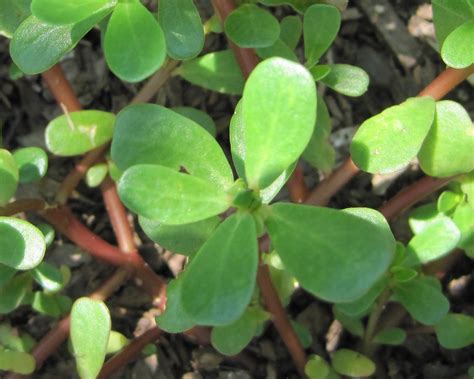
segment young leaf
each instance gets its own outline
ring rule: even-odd
[[[12,350],[7,350],[0,346],[0,370],[5,371],[11,371],[18,374],[24,375],[28,375],[32,373],[35,369],[36,363],[35,358],[30,354],[23,352],[16,351]]]
[[[37,227],[42,233],[44,237],[47,248],[48,247],[53,243],[55,236],[55,232],[54,228],[50,225],[45,223],[41,223],[37,225]]]
[[[147,218],[160,221],[165,224],[174,225],[190,223],[205,219],[223,212],[230,206],[229,196],[214,184],[197,177],[175,171],[167,167],[156,165],[137,165],[130,168],[121,176],[118,187],[120,197],[124,204],[133,211]]]
[[[471,151],[474,151],[474,126],[467,111],[459,104],[452,101],[447,100],[436,103],[436,112],[434,122],[418,154],[418,157],[422,170],[430,176],[441,177],[448,177],[462,173],[466,173],[474,169],[474,156]]]
[[[403,329],[394,327],[395,328],[389,328],[381,330],[373,339],[373,342],[386,345],[401,345],[405,341],[407,333]]]
[[[127,346],[130,341],[129,340],[126,336],[119,332],[111,330],[109,337],[106,354],[114,354],[118,352],[124,348],[126,346]]]
[[[23,183],[33,182],[38,180],[42,178],[46,173],[48,166],[48,158],[46,154],[43,149],[36,147],[27,147],[16,150],[13,154],[19,171],[19,181]]]
[[[328,363],[321,357],[317,355],[311,355],[308,360],[305,366],[305,372],[309,379],[327,379],[330,371],[330,367]]]
[[[308,143],[314,128],[316,112],[316,96],[315,85],[311,75],[303,66],[280,58],[272,58],[260,63],[252,72],[245,86],[242,102],[242,114],[244,126],[245,158],[245,171],[249,186],[253,189],[261,189],[267,187],[286,169],[296,161]]]
[[[469,0],[460,0],[456,1],[448,0],[432,0],[433,15],[433,19],[435,26],[436,35],[439,46],[443,45],[444,41],[449,34],[466,21],[474,17],[474,4],[470,3]]]
[[[46,143],[49,150],[53,153],[60,156],[73,156],[82,154],[102,145],[110,141],[113,133],[113,127],[115,120],[115,115],[107,112],[91,110],[72,112],[58,117],[50,122],[47,127],[45,135]]]
[[[67,52],[71,51],[90,29],[92,28],[106,16],[109,10],[106,10],[95,14],[77,23],[64,25],[53,25],[42,22],[34,16],[27,17],[14,33],[10,46],[10,53],[13,60],[24,73],[32,75],[46,71],[59,61]]]
[[[401,283],[408,282],[417,277],[418,276],[418,272],[414,269],[408,267],[395,265],[391,267],[390,271],[393,275],[394,280]],[[402,264],[406,264],[405,262]]]
[[[206,113],[198,109],[190,107],[186,107],[175,107],[170,109],[183,116],[188,118],[205,129],[211,136],[216,137],[216,126],[214,120]]]
[[[453,249],[455,248],[460,238],[460,232],[455,223],[448,217],[445,216],[440,218],[428,226],[422,231],[411,239],[407,246],[407,257],[404,264],[409,265],[417,265],[424,264],[439,259],[447,254]]]
[[[290,49],[295,49],[301,37],[303,25],[299,16],[287,16],[282,19],[280,26],[280,40],[284,42]]]
[[[331,65],[322,64],[320,65],[316,65],[310,68],[310,71],[315,81],[319,81],[321,80],[329,74],[331,70]]]
[[[2,183],[0,187],[0,206],[6,204],[15,193],[18,185],[19,177],[19,171],[16,162],[14,158],[9,151],[4,149],[0,149],[0,183]]]
[[[111,327],[111,321],[109,312],[105,304],[100,301],[87,298],[81,298],[76,300],[72,308],[71,315],[71,320],[70,335],[78,372],[81,379],[92,379],[96,378],[100,371],[105,358]]]
[[[35,16],[42,21],[51,24],[69,24],[78,22],[92,15],[106,10],[111,11],[116,4],[118,0],[83,0],[79,1],[75,0],[33,0],[31,4],[31,10],[34,16]]]
[[[328,66],[331,68],[327,75],[321,78],[322,82],[334,90],[347,96],[355,97],[360,96],[366,92],[369,84],[369,75],[362,69],[355,66],[344,64],[333,64]]]
[[[220,218],[216,216],[189,224],[177,225],[166,225],[158,221],[145,218],[140,215],[139,220],[140,225],[149,238],[171,252],[187,255],[191,255],[197,251],[213,233],[215,229],[220,222]]]
[[[460,26],[447,36],[443,44],[441,52],[441,55],[445,63],[450,66],[459,69],[467,67],[474,63],[474,51],[472,42],[474,39],[474,19],[466,22]]]
[[[435,113],[435,103],[433,99],[428,97],[409,98],[402,104],[388,108],[381,113],[365,121],[360,127],[354,137],[351,146],[351,152],[352,158],[358,167],[364,171],[372,173],[388,173],[396,171],[407,165],[421,149],[423,142],[431,127]]]
[[[237,213],[229,217],[218,227],[213,235],[201,248],[194,257],[186,270],[181,295],[182,304],[187,314],[199,325],[227,325],[237,320],[242,314],[250,302],[254,290],[258,260],[258,253],[255,221],[249,213]]]
[[[204,32],[202,22],[198,11],[192,0],[159,0],[158,19],[160,24],[163,29],[166,40],[167,50],[170,57],[174,59],[184,60],[193,58],[199,54],[204,45]]]
[[[18,328],[13,328],[8,324],[0,324],[0,345],[10,350],[14,350],[23,352],[27,352],[31,350],[36,343],[32,337],[28,334],[24,333],[18,335]]]
[[[31,290],[31,278],[28,273],[24,273],[14,277],[4,285],[5,286],[0,287],[0,315],[9,313],[18,307],[22,302],[27,292]]]
[[[307,61],[305,66],[311,67],[318,62],[320,58],[330,46],[335,39],[339,30],[341,21],[341,16],[339,10],[333,6],[322,4],[315,4],[308,8],[304,14],[303,24],[303,28],[305,55]]]
[[[444,219],[445,215],[438,211],[437,207],[435,203],[430,203],[421,206],[415,209],[410,213],[408,221],[411,230],[415,235],[420,233],[426,228],[432,224],[440,220]]]
[[[440,345],[447,349],[459,349],[474,344],[474,318],[468,315],[460,314],[450,313],[435,326],[435,330],[438,341]]]
[[[239,46],[245,48],[253,48],[270,46],[278,39],[280,32],[280,27],[277,19],[269,12],[253,4],[243,4],[230,13],[226,19],[224,25],[224,29],[229,39]]]
[[[332,366],[337,373],[351,377],[364,377],[371,376],[375,371],[376,367],[373,361],[367,357],[358,352],[346,349],[340,349],[335,352],[332,358]]]
[[[457,193],[452,191],[445,191],[440,194],[440,195],[437,202],[437,208],[440,212],[447,213],[454,209],[463,199],[463,195],[461,193]]]
[[[108,165],[105,163],[99,163],[90,167],[87,171],[86,175],[85,180],[88,186],[94,188],[94,187],[98,187],[103,181],[106,177],[108,173]]]
[[[189,61],[183,62],[179,68],[175,72],[191,83],[220,93],[239,95],[241,94],[244,86],[244,79],[240,69],[231,50],[225,50],[223,51],[213,52]]]
[[[334,306],[333,311],[335,317],[342,325],[345,329],[355,336],[363,337],[364,333],[364,326],[360,318],[356,317],[350,316],[340,311],[340,307]]]
[[[17,218],[5,217],[0,217],[0,262],[18,270],[28,270],[38,265],[43,258],[46,248],[44,237],[40,230],[28,222]]]
[[[166,57],[166,44],[163,32],[157,21],[149,11],[138,1],[130,2],[118,2],[107,25],[104,37],[104,52],[107,63],[113,73],[123,80],[131,82],[137,82],[142,80],[149,76],[162,66]],[[124,46],[124,41],[128,42]]]
[[[256,51],[257,55],[263,60],[268,59],[274,57],[278,57],[286,59],[294,62],[299,63],[298,59],[296,55],[292,49],[288,47],[288,45],[281,40],[277,40],[275,43],[270,46],[257,48]]]
[[[46,262],[42,262],[42,263],[32,270],[32,275],[36,282],[45,290],[50,293],[59,291],[64,287],[65,283],[64,278],[60,270],[59,270],[54,266]]]
[[[441,290],[432,285],[429,279],[424,277],[419,277],[405,283],[397,283],[394,288],[395,299],[403,305],[414,319],[425,325],[432,325],[436,324],[445,317],[449,310],[449,302],[443,294]]]
[[[54,294],[50,294],[43,292],[35,292],[31,305],[34,310],[42,314],[57,318],[68,313],[70,310],[72,305],[72,301],[69,297],[61,295]]]
[[[472,209],[467,203],[465,203],[458,206],[455,211],[453,216],[453,220],[459,230],[461,234],[460,239],[457,246],[465,250],[466,254],[472,258],[474,258],[474,220],[473,216]]]
[[[17,271],[17,270],[8,266],[1,264],[0,265],[0,288],[6,283],[14,276]]]
[[[385,220],[378,212],[368,209],[356,209],[355,214],[332,209],[290,204],[277,204],[272,206],[266,223],[273,245],[280,256],[287,270],[291,272],[304,288],[320,298],[333,302],[351,302],[362,296],[382,275],[387,269],[392,259],[395,248],[395,241]]]
[[[0,0],[0,34],[10,39],[17,28],[21,23],[24,20],[31,14],[30,9],[31,0]]]
[[[134,165],[141,164],[158,164],[178,170],[182,168],[191,175],[207,180],[226,190],[233,184],[233,173],[222,150],[216,140],[193,121],[161,106],[149,104],[140,104],[127,107],[118,114],[111,149],[113,160],[120,170],[124,170]]]

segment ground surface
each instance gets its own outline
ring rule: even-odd
[[[351,1],[346,11],[340,34],[327,56],[327,61],[359,65],[369,73],[371,82],[368,92],[360,98],[348,98],[327,90],[325,96],[334,124],[332,139],[338,150],[338,163],[347,155],[348,142],[355,128],[365,119],[387,107],[414,95],[443,69],[433,45],[433,33],[427,7],[421,7],[426,1],[390,0],[394,10],[393,16],[399,18],[403,27],[384,34],[384,21],[371,22],[368,17],[375,4],[379,12],[385,6],[383,1]],[[210,347],[199,348],[176,336],[164,336],[158,345],[158,353],[129,365],[117,378],[278,378],[297,377],[290,359],[276,331],[270,325],[259,338],[254,340],[238,359],[225,359]],[[0,125],[4,125],[3,134],[5,146],[10,149],[27,145],[43,145],[43,133],[46,123],[61,112],[38,77],[26,77],[16,81],[9,79],[8,72],[9,61],[7,40],[0,40],[0,105]],[[138,90],[139,86],[122,83],[107,70],[102,56],[99,31],[92,31],[62,63],[84,107],[116,112],[123,108]],[[474,348],[452,351],[441,349],[432,334],[413,334],[402,346],[381,349],[377,357],[384,369],[383,378],[459,378],[474,361]],[[308,351],[324,355],[327,348],[357,346],[357,340],[347,333],[339,333],[329,306],[301,291],[296,293],[289,307],[290,316],[308,328],[313,338]],[[205,110],[214,118],[221,133],[219,139],[228,152],[227,129],[237,98],[207,92],[174,76],[158,94],[155,101],[166,106],[188,105]],[[53,262],[70,266],[73,272],[72,280],[66,290],[67,295],[75,298],[96,288],[113,270],[109,267],[95,262],[60,236],[46,258]],[[332,200],[332,207],[362,206],[377,207],[408,183],[419,177],[419,173],[413,168],[391,183],[387,189],[367,175],[359,175]],[[150,306],[148,297],[132,284],[123,288],[108,301],[115,329],[132,338],[137,327],[146,323],[145,313]],[[107,240],[115,241],[98,191],[81,184],[71,203],[72,208],[90,228]],[[473,266],[471,261],[463,260],[442,280],[452,301],[452,310],[474,315]],[[49,174],[36,188],[21,188],[21,195],[31,197],[31,190],[49,198],[75,162],[69,160],[51,157]],[[25,306],[8,316],[8,321],[39,339],[55,322],[52,318],[36,314]],[[34,378],[71,378],[74,374],[74,361],[65,346],[47,361],[47,365]],[[137,237],[141,242],[140,251],[156,271],[171,278],[162,250],[140,233]],[[472,86],[464,83],[448,96],[465,105],[472,114],[474,107]],[[405,217],[401,217],[392,226],[399,239],[405,242],[409,236]],[[223,36],[214,35],[207,39],[205,50],[212,51],[225,48]],[[319,179],[319,174],[306,165],[306,183],[312,187]],[[202,18],[206,19],[211,13],[206,1],[201,1]],[[408,329],[414,326],[408,319],[403,323]],[[276,12],[279,17],[289,10],[283,9]]]

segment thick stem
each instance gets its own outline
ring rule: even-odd
[[[0,216],[12,216],[21,213],[31,211],[39,211],[47,208],[48,204],[44,200],[40,199],[21,199],[15,201],[11,203],[6,204],[4,207],[0,207]]]
[[[78,99],[64,73],[60,65],[56,64],[51,68],[43,73],[42,72],[42,77],[51,92],[58,103],[69,112],[80,111],[82,107]]]
[[[292,175],[288,181],[287,186],[292,202],[299,203],[303,203],[305,199],[307,199],[309,195],[309,190],[306,185],[304,179],[304,174],[303,169],[299,164],[295,169]]]

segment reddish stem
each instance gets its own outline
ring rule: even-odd
[[[5,205],[4,207],[0,207],[0,216],[12,216],[21,213],[31,211],[39,211],[44,209],[47,207],[47,203],[41,199],[21,199]]]
[[[307,199],[310,193],[305,183],[304,178],[304,174],[303,169],[299,164],[295,169],[292,175],[288,180],[287,185],[292,202],[298,203],[302,203],[306,199]]]
[[[57,101],[62,107],[65,107],[68,112],[78,111],[82,109],[81,105],[69,82],[65,76],[63,71],[60,65],[56,64],[51,68],[43,73],[42,74],[42,78]]]

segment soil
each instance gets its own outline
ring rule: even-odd
[[[366,94],[357,98],[344,97],[326,88],[324,93],[333,121],[332,141],[337,148],[338,164],[347,157],[349,141],[356,127],[367,118],[394,104],[414,95],[445,68],[433,46],[434,37],[425,0],[400,0],[380,1],[353,0],[344,14],[340,34],[326,57],[328,62],[354,64],[363,68],[370,74],[371,84]],[[176,335],[164,335],[156,345],[156,354],[139,357],[114,378],[217,378],[221,379],[270,378],[298,378],[293,364],[280,338],[272,326],[268,325],[260,337],[255,339],[238,357],[225,358],[210,347],[199,347]],[[1,38],[0,45],[0,123],[3,127],[3,144],[9,149],[25,146],[44,146],[44,129],[49,120],[62,113],[38,76],[27,76],[15,81],[9,78],[8,40]],[[403,326],[413,331],[402,346],[381,348],[376,357],[381,369],[377,377],[400,379],[422,378],[433,379],[448,379],[465,377],[468,367],[474,364],[474,347],[457,350],[441,349],[434,335],[423,333],[410,319],[404,319]],[[74,51],[64,58],[62,65],[84,107],[117,112],[129,102],[141,85],[123,83],[107,69],[100,45],[100,31],[94,30],[85,37]],[[329,305],[298,289],[288,307],[289,315],[308,329],[312,339],[306,352],[328,357],[328,348],[357,348],[358,339],[343,330],[335,321]],[[153,102],[171,107],[185,105],[205,110],[214,119],[220,132],[218,138],[224,149],[229,152],[227,128],[238,98],[214,93],[192,85],[175,75],[158,93]],[[113,271],[110,267],[92,260],[88,255],[58,235],[47,256],[48,261],[69,266],[72,271],[72,278],[64,293],[74,299],[94,289]],[[421,176],[415,164],[397,177],[380,179],[361,173],[333,199],[330,205],[336,208],[355,206],[377,207],[405,186]],[[132,338],[148,319],[150,300],[137,286],[126,285],[107,301],[113,320],[113,328]],[[116,243],[99,192],[81,183],[70,202],[72,209],[90,229],[108,241]],[[474,299],[473,262],[462,258],[442,281],[451,302],[452,311],[474,315]],[[50,167],[46,178],[37,185],[19,188],[19,197],[40,196],[51,199],[60,182],[74,165],[74,160],[50,156]],[[41,315],[24,306],[9,315],[0,317],[0,322],[7,322],[39,339],[55,324],[56,319]],[[33,377],[43,379],[75,377],[74,361],[65,344]],[[145,236],[137,225],[137,237],[141,253],[155,271],[168,278],[172,277],[164,251]],[[403,28],[393,30],[394,46],[386,44],[382,24],[368,20],[370,7],[381,7],[390,3],[394,11],[392,15],[402,22]],[[447,97],[462,103],[474,115],[474,92],[470,83],[463,83]],[[410,236],[405,215],[391,223],[397,238],[406,242]],[[220,50],[226,47],[224,36],[213,34],[207,38],[204,52]],[[400,59],[396,41],[407,39],[416,48],[408,53],[409,60]],[[321,174],[305,164],[305,180],[311,188],[321,179]],[[203,20],[212,15],[208,1],[198,1]],[[288,7],[272,9],[279,18],[292,12]],[[278,198],[288,198],[284,189]]]

